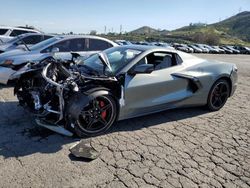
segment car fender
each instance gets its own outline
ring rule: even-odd
[[[78,92],[76,93],[74,93],[67,102],[66,106],[65,107],[65,114],[67,114],[69,119],[72,120],[77,120],[83,109],[85,107],[89,104],[90,100],[90,98],[86,95],[82,93]]]

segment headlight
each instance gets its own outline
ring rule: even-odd
[[[9,68],[13,67],[13,60],[6,60],[2,62],[1,66],[6,67],[11,67]]]

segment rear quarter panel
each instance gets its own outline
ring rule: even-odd
[[[181,102],[183,103],[178,105],[182,106],[189,106],[202,105],[207,103],[207,98],[210,90],[214,83],[219,79],[224,77],[228,78],[232,81],[230,77],[234,64],[224,62],[214,61],[210,61],[198,58],[191,56],[193,57],[183,58],[183,63],[186,68],[182,71],[180,73],[196,77],[200,82],[201,83],[201,87],[198,91],[194,93],[194,95],[185,101]]]

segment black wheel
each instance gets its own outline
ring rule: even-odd
[[[230,86],[227,80],[223,79],[219,79],[221,80],[216,81],[214,85],[212,87],[209,94],[207,104],[208,109],[212,111],[216,111],[221,109],[225,104],[230,94]]]
[[[95,97],[89,102],[88,106],[84,107],[77,121],[74,129],[77,136],[82,137],[98,135],[108,130],[112,125],[116,119],[117,113],[117,108],[116,103],[112,96],[108,95],[102,95]]]

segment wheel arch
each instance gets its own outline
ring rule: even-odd
[[[92,88],[86,91],[85,93],[88,95],[91,93],[92,98],[93,97],[96,97],[102,95],[110,95],[114,100],[116,104],[117,114],[116,119],[116,121],[119,116],[120,110],[119,100],[119,96],[117,96],[114,92],[113,94],[112,90],[106,87],[100,87],[102,86],[98,87]]]
[[[218,80],[223,79],[227,81],[229,84],[230,90],[229,94],[230,92],[230,96],[231,96],[232,88],[232,81],[230,77],[230,75],[224,74],[226,75],[222,75],[217,78],[214,82],[213,84],[217,82]],[[211,89],[213,86],[209,89],[211,90]]]

